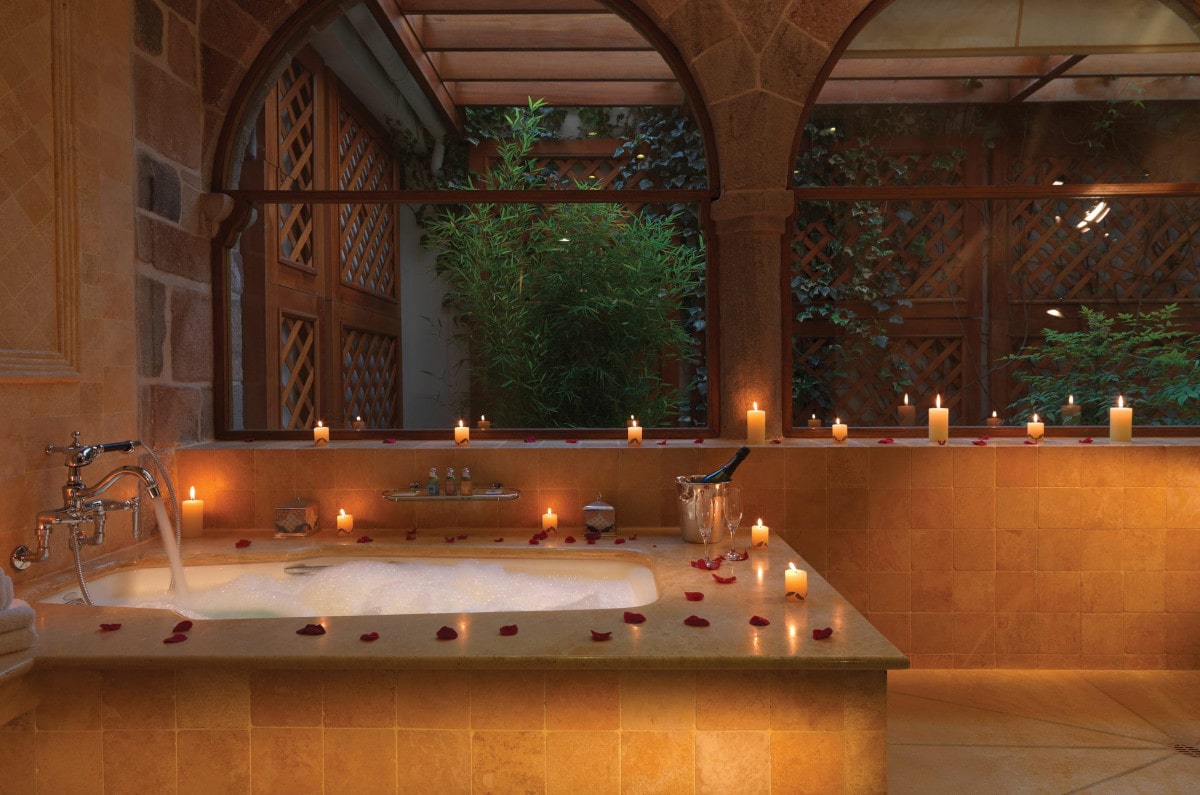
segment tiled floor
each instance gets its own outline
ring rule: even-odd
[[[889,673],[888,752],[889,794],[901,794],[1072,793],[1200,793],[1200,671],[953,671],[910,670]],[[1173,744],[1190,745],[1193,756],[1175,749]]]

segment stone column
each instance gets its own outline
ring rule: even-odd
[[[784,300],[781,264],[783,232],[794,205],[790,190],[756,189],[725,192],[712,206],[717,256],[716,292],[720,341],[718,351],[719,382],[716,397],[719,414],[719,433],[724,438],[744,439],[746,435],[746,411],[754,400],[767,412],[767,439],[781,436],[785,403],[784,358],[787,352],[782,333]],[[710,361],[710,373],[717,370]]]

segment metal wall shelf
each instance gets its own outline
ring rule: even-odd
[[[520,498],[520,491],[514,488],[506,487],[489,487],[477,489],[470,496],[458,495],[451,496],[443,495],[431,495],[424,489],[415,489],[409,488],[385,490],[382,495],[385,500],[400,502],[409,501],[447,502],[452,501],[505,501]]]

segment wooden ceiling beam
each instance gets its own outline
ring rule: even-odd
[[[401,0],[405,13],[412,14],[503,13],[540,13],[544,14],[561,13],[610,13],[609,8],[597,0]]]
[[[1017,91],[1008,101],[1012,103],[1020,103],[1031,97],[1069,69],[1083,61],[1087,56],[1082,54],[1047,60],[1045,73],[1031,81]]]
[[[431,53],[431,60],[444,81],[492,80],[631,80],[670,81],[675,79],[671,69],[656,51],[556,51],[538,50],[513,52],[481,51],[450,51]]]
[[[1110,54],[1091,55],[1086,61],[1076,65],[1066,72],[1066,76],[1134,76],[1200,75],[1200,52],[1184,52],[1182,53],[1159,53],[1114,55]]]
[[[1033,78],[1043,74],[1045,61],[1044,56],[1012,56],[987,58],[954,57],[888,58],[843,58],[835,66],[830,75],[830,79],[892,79],[1016,77]]]
[[[585,14],[475,14],[447,15],[437,14],[409,15],[413,29],[418,30],[425,50],[518,50],[541,49],[564,50],[653,50],[648,41],[627,21],[611,13]]]
[[[458,106],[479,105],[524,105],[530,97],[544,99],[551,105],[582,106],[617,106],[640,105],[677,106],[684,104],[684,94],[678,83],[671,81],[637,82],[592,82],[524,81],[490,82],[477,81],[447,84]]]
[[[937,103],[995,103],[1007,101],[1012,95],[1009,80],[1003,79],[980,80],[977,85],[962,78],[946,79],[892,80],[851,80],[829,81],[824,85],[817,100],[818,104]]]
[[[449,129],[456,130],[461,136],[464,132],[464,121],[452,96],[438,74],[421,43],[420,37],[400,8],[397,0],[375,0],[370,5],[370,9],[394,47],[403,60],[420,88]]]

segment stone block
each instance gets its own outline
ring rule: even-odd
[[[225,107],[229,102],[244,71],[234,59],[208,46],[202,40],[201,47],[201,81],[204,104],[208,106]]]
[[[163,50],[163,12],[154,0],[134,0],[134,24],[133,37],[135,46],[150,55],[160,55]]]
[[[139,259],[153,265],[161,271],[181,276],[202,283],[210,283],[211,275],[208,257],[209,253],[208,241],[151,217],[140,214],[137,220],[137,254]]]
[[[133,87],[136,109],[134,124],[137,139],[166,157],[187,167],[196,168],[200,167],[201,135],[203,114],[198,95],[192,88],[186,86],[145,58],[135,56],[132,60]]]
[[[818,75],[830,54],[828,48],[806,34],[803,30],[791,25],[783,25],[776,31],[762,54],[760,85],[762,89],[799,103],[806,102],[812,90]]]
[[[154,280],[139,276],[136,282],[136,319],[139,350],[139,374],[144,377],[155,378],[161,375],[163,370],[163,349],[166,334],[165,311],[166,290],[162,284]]]
[[[180,220],[181,198],[181,188],[179,176],[175,169],[144,151],[139,151],[137,155],[137,207],[176,222]]]
[[[189,85],[196,85],[198,72],[196,39],[191,27],[177,17],[173,16],[169,19],[167,41],[167,57],[172,73]]]
[[[204,412],[202,404],[205,395],[201,390],[157,385],[144,385],[140,391],[140,414],[143,419],[143,425],[149,432],[143,440],[157,449],[182,444],[187,444],[201,441],[200,431],[203,424]]]
[[[207,293],[181,289],[174,289],[171,296],[171,377],[178,382],[209,382],[212,378],[212,324],[211,301]]]
[[[177,13],[185,20],[195,23],[197,20],[197,6],[198,0],[163,0],[166,6]]]

